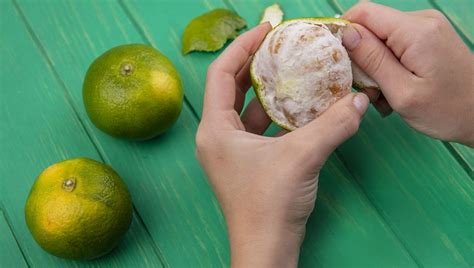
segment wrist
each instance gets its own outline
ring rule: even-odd
[[[282,228],[273,223],[266,226],[262,225],[258,226],[252,225],[240,224],[236,226],[229,225],[229,237],[231,249],[231,267],[235,268],[244,267],[297,267],[300,247],[304,237],[304,226],[302,232],[295,232],[287,228]]]

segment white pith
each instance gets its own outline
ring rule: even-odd
[[[257,84],[259,83],[258,94],[262,103],[274,121],[291,130],[305,125],[320,115],[331,105],[351,91],[352,79],[352,73],[351,62],[347,53],[341,42],[342,24],[330,29],[325,24],[309,19],[288,21],[281,24],[268,34],[255,55],[252,64],[252,71]]]
[[[283,19],[283,15],[284,15],[279,5],[277,4],[273,4],[265,9],[261,20],[260,23],[269,22],[274,27],[281,23]]]

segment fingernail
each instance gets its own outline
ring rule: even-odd
[[[353,100],[353,104],[358,112],[362,115],[363,114],[364,114],[368,107],[369,101],[368,96],[362,93],[358,93],[354,96]]]
[[[343,31],[342,41],[343,45],[349,50],[352,50],[356,48],[360,42],[361,38],[361,36],[357,30],[351,25],[346,26]]]

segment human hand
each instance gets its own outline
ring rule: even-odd
[[[249,68],[251,57],[271,27],[267,22],[259,26],[237,38],[210,66],[208,70],[203,113],[196,137],[197,156],[205,171],[220,203],[226,220],[231,247],[231,262],[233,267],[293,267],[297,264],[300,246],[304,237],[306,221],[313,209],[316,196],[319,171],[328,157],[337,146],[355,133],[358,128],[361,118],[368,106],[368,99],[363,93],[349,94],[330,107],[325,113],[304,127],[286,134],[281,133],[274,137],[261,136],[271,122],[256,98],[252,100],[240,117],[246,93],[251,84],[249,77]]]
[[[379,84],[386,99],[375,104],[379,106],[390,105],[413,128],[435,138],[463,143],[473,147],[474,143],[474,56],[464,44],[444,15],[437,10],[425,10],[413,12],[403,12],[373,3],[361,3],[350,9],[343,17],[355,23],[345,29],[343,36],[343,42],[351,58]]]

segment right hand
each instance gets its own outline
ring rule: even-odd
[[[413,128],[435,138],[463,143],[474,148],[474,56],[464,44],[444,15],[436,10],[425,10],[413,12],[404,12],[374,3],[361,3],[351,8],[342,17],[354,22],[344,30],[343,42],[352,60],[356,63],[379,84],[387,102],[374,104],[390,106]]]

